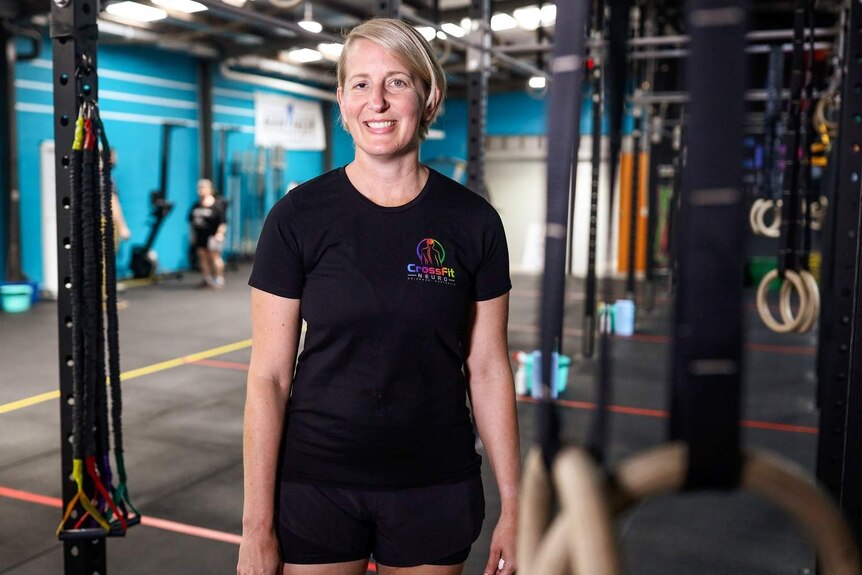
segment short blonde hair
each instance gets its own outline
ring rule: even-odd
[[[447,86],[445,74],[429,43],[414,27],[399,20],[387,18],[374,18],[355,27],[347,34],[341,54],[337,64],[337,73],[338,85],[343,88],[346,78],[345,59],[356,39],[368,40],[387,50],[407,67],[413,75],[419,77],[423,85],[425,100],[423,111],[433,103],[435,91],[439,90],[440,98],[437,107],[432,116],[426,119],[424,113],[420,121],[419,131],[420,139],[425,140],[430,126],[442,112]]]

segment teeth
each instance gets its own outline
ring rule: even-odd
[[[387,128],[393,126],[395,122],[393,121],[383,121],[379,122],[367,122],[368,126],[375,129]]]

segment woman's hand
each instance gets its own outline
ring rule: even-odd
[[[237,570],[237,575],[281,575],[282,563],[280,558],[278,544],[274,531],[270,530],[257,534],[243,534],[240,546]]]
[[[515,554],[517,526],[517,516],[504,514],[499,519],[492,535],[489,558],[483,573],[487,575],[511,575],[515,573],[517,568],[517,563]]]

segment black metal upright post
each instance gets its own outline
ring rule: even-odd
[[[401,0],[376,0],[374,7],[374,13],[379,17],[396,18],[396,19],[400,18],[400,14]]]
[[[22,268],[20,228],[20,193],[18,173],[17,132],[15,101],[15,73],[16,51],[13,33],[0,24],[0,94],[0,163],[0,199],[3,203],[0,214],[5,216],[5,275],[0,269],[0,276],[10,281],[21,281],[25,279]]]
[[[862,6],[852,1],[848,13],[844,57],[845,75],[843,81],[840,132],[834,156],[838,163],[837,184],[830,207],[831,249],[824,249],[824,308],[820,324],[819,377],[820,420],[818,443],[817,477],[836,498],[855,534],[857,542],[862,546],[862,459],[858,456],[862,449],[862,349],[858,341],[862,328],[862,262],[861,227],[862,211],[862,91],[862,63],[858,56],[862,46]]]
[[[73,250],[82,247],[70,245],[70,220],[71,188],[69,174],[70,159],[81,94],[96,100],[97,93],[96,54],[98,32],[96,18],[99,11],[98,0],[52,0],[50,21],[53,53],[54,123],[58,253],[58,274],[62,287],[58,294],[58,306],[61,443],[62,458],[61,477],[64,509],[76,495],[77,487],[72,478],[72,445],[70,441],[73,418],[72,314],[72,293],[70,259],[66,256]],[[64,571],[66,575],[107,574],[105,538],[90,540],[64,541]]]
[[[490,72],[490,52],[470,47],[467,52],[468,108],[467,187],[483,197],[487,197],[487,191],[485,187],[485,156],[484,149],[488,92],[488,79]],[[491,17],[490,0],[471,0],[469,8],[472,25],[468,38],[474,44],[490,49],[491,45],[491,34],[490,21]]]
[[[200,152],[199,165],[199,177],[214,181],[213,160],[213,100],[212,96],[213,84],[213,79],[211,63],[207,60],[201,60],[198,65],[198,95],[199,145]],[[216,192],[223,195],[224,189],[219,187]]]

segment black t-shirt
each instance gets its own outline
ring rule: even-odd
[[[463,369],[472,302],[496,298],[511,289],[506,241],[500,217],[486,200],[432,169],[422,192],[406,206],[378,207],[355,189],[342,167],[294,189],[273,207],[262,229],[249,285],[282,297],[301,299],[301,314],[307,325],[304,347],[297,364],[286,422],[281,464],[282,477],[290,481],[323,483],[371,489],[410,487],[457,481],[478,475],[481,460],[474,448],[475,439],[466,400],[466,382]]]
[[[204,237],[209,237],[215,235],[220,225],[226,221],[224,203],[221,199],[217,198],[211,206],[204,206],[200,200],[194,204],[189,213],[189,220],[197,236]]]

